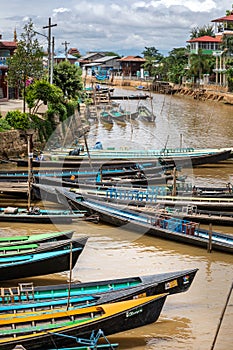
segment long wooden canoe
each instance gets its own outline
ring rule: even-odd
[[[74,340],[70,337],[85,338],[90,337],[93,330],[101,329],[105,335],[108,335],[132,329],[155,322],[159,317],[166,299],[167,294],[157,295],[125,301],[101,305],[68,311],[51,313],[42,315],[36,313],[32,316],[21,315],[20,317],[13,317],[7,313],[5,319],[1,319],[0,328],[0,349],[11,350],[19,344],[31,350],[38,349],[45,349],[52,347],[56,344],[62,347],[74,345]],[[58,336],[57,333],[65,335],[65,336]]]
[[[36,223],[38,224],[43,223],[47,223],[66,224],[71,223],[76,220],[85,220],[85,211],[58,210],[51,210],[36,208],[32,208],[31,212],[25,208],[13,207],[2,207],[0,210],[0,222],[13,222]]]
[[[211,245],[211,250],[216,250],[228,253],[233,254],[233,236],[229,234],[222,234],[218,232],[212,232],[211,239],[210,238],[208,230],[201,229],[198,223],[192,222],[187,220],[183,220],[171,217],[168,218],[159,216],[140,213],[126,208],[119,208],[109,203],[103,202],[96,200],[89,200],[84,198],[64,189],[57,188],[56,190],[60,195],[66,198],[73,207],[79,207],[84,208],[92,213],[98,213],[99,219],[107,223],[127,228],[127,229],[146,233],[158,237],[183,243],[206,248]]]
[[[177,167],[184,167],[188,168],[202,165],[207,164],[214,164],[229,159],[231,156],[231,150],[218,151],[220,152],[196,154],[195,152],[192,154],[186,154],[178,155],[174,154],[168,155],[161,154],[157,155],[153,154],[149,156],[139,152],[134,154],[129,152],[125,154],[120,153],[119,155],[115,154],[114,156],[108,153],[92,154],[91,157],[92,164],[99,165],[103,164],[104,162],[114,160],[114,162],[119,161],[122,163],[124,160],[129,161],[136,161],[139,163],[153,160],[158,162],[157,165],[174,165]],[[87,155],[79,156],[65,156],[57,157],[58,160],[52,160],[40,161],[32,160],[32,167],[61,167],[65,168],[71,167],[73,168],[83,166],[81,167],[88,166],[89,162]],[[16,162],[18,166],[28,166],[27,159],[15,159],[14,162]]]
[[[70,270],[70,267],[74,267],[78,259],[84,248],[84,247],[73,248],[71,246],[67,249],[63,249],[56,251],[48,252],[44,252],[36,254],[30,254],[21,255],[12,259],[12,257],[0,258],[0,280],[3,281],[22,278],[45,275],[55,273],[66,271]]]
[[[71,240],[71,239],[57,241],[51,242],[39,243],[12,245],[14,244],[6,245],[0,245],[0,264],[4,263],[4,259],[11,257],[11,261],[14,262],[20,256],[27,254],[39,254],[48,252],[52,252],[70,248],[71,244],[73,248],[79,248],[79,247],[83,248],[87,241],[88,237],[82,236]]]
[[[198,269],[177,271],[159,274],[155,274],[144,276],[132,277],[99,281],[94,281],[82,283],[77,283],[53,285],[35,286],[32,283],[29,288],[24,289],[24,284],[19,284],[16,286],[0,288],[0,313],[16,313],[18,310],[23,311],[27,311],[50,308],[51,309],[62,307],[65,305],[73,306],[88,303],[93,304],[107,302],[104,298],[113,293],[121,291],[125,300],[128,292],[129,291],[138,295],[139,290],[141,295],[144,288],[143,296],[147,296],[164,293],[175,294],[185,292],[189,289],[194,279]]]
[[[22,244],[41,243],[52,242],[67,239],[71,239],[75,231],[71,230],[69,231],[65,231],[51,232],[39,234],[26,235],[22,235],[18,236],[19,235],[12,236],[8,236],[0,237],[0,246],[2,245],[17,244],[17,245]]]

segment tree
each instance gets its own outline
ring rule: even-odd
[[[52,85],[48,82],[44,80],[40,80],[42,81],[36,81],[28,86],[26,90],[26,101],[28,105],[32,114],[36,114],[41,104],[43,103],[47,105],[47,103],[51,103],[52,105],[56,105],[60,103],[61,103],[63,95],[62,91],[59,87]]]
[[[38,40],[35,37],[35,33],[31,19],[30,19],[29,23],[24,26],[24,31],[21,35],[21,40],[17,42],[17,48],[14,54],[8,61],[8,82],[9,86],[19,88],[23,94],[24,100],[23,109],[25,113],[25,109],[26,87],[29,81],[38,79],[43,76],[43,51],[39,44]]]
[[[233,36],[231,35],[224,35],[222,40],[221,49],[225,51],[225,54],[228,56],[232,56],[233,52]]]
[[[158,49],[157,49],[154,47],[145,47],[145,49],[142,53],[144,57],[145,58],[152,57],[156,60],[154,61],[160,61],[163,57],[164,56],[160,53],[159,53]]]
[[[228,16],[232,14],[233,14],[233,3],[232,5],[232,9],[230,10],[226,10],[226,16]]]
[[[190,65],[189,69],[188,74],[196,79],[201,79],[203,74],[211,74],[215,66],[215,60],[214,56],[203,54],[201,50],[200,51],[199,49],[198,54],[194,54],[190,55]]]
[[[83,89],[82,76],[82,70],[78,67],[68,61],[64,61],[57,64],[59,65],[54,66],[54,71],[53,80],[54,84],[60,88],[62,90],[64,98],[69,99],[78,97]]]
[[[200,27],[195,27],[191,29],[190,35],[190,39],[193,39],[198,38],[204,36],[209,36],[214,37],[214,30],[212,25],[205,25],[205,26],[198,28]]]
[[[181,83],[181,79],[185,74],[185,68],[187,67],[188,63],[188,57],[187,50],[184,46],[180,48],[175,48],[168,53],[170,54],[161,61],[163,69],[162,68],[161,73],[162,75],[164,80],[169,80],[170,82],[177,83]]]
[[[105,55],[108,56],[115,56],[120,57],[120,55],[114,52],[108,51],[110,52],[106,52]]]
[[[160,61],[162,60],[163,56],[155,47],[145,47],[145,50],[141,53],[143,54],[146,61],[143,65],[143,68],[148,71],[150,76],[154,76],[156,73],[156,66],[158,66]]]

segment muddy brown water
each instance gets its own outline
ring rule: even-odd
[[[156,350],[174,349],[189,350],[210,350],[223,308],[233,280],[233,259],[232,255],[214,252],[210,254],[204,249],[181,244],[152,237],[146,234],[140,234],[98,223],[77,222],[69,225],[44,225],[8,223],[0,223],[0,235],[28,234],[52,231],[73,229],[76,235],[83,234],[88,235],[89,239],[85,248],[73,271],[73,280],[85,281],[96,280],[165,272],[186,269],[198,268],[199,270],[190,289],[186,292],[168,297],[159,319],[156,323],[108,337],[111,341],[120,343],[119,349]],[[153,102],[153,109],[157,119],[154,124],[137,121],[125,125],[115,124],[110,129],[101,123],[92,123],[88,139],[90,147],[98,141],[102,142],[104,147],[158,148],[167,147],[180,147],[182,134],[182,147],[233,147],[233,106],[225,105],[214,102],[202,102],[178,96],[154,95]],[[201,167],[187,171],[188,181],[198,185],[215,185],[223,186],[233,179],[233,160],[229,160],[220,164]],[[215,347],[216,350],[232,350],[233,338],[232,332],[233,320],[233,294],[227,306]],[[36,284],[52,284],[64,282],[68,279],[68,273],[63,273],[31,279]],[[25,200],[21,199],[6,199],[0,197],[1,206],[10,205],[26,205]],[[124,101],[121,103],[128,109],[134,110],[140,101]],[[233,234],[233,227],[226,227],[214,226],[214,230]],[[36,204],[52,207],[52,203],[45,202]],[[19,281],[4,282],[5,286],[15,284]],[[141,101],[151,107],[150,101]],[[125,94],[125,89],[117,91]],[[0,169],[6,168],[3,164]]]

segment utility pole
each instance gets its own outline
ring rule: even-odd
[[[43,29],[48,29],[48,73],[50,82],[50,84],[52,80],[51,71],[52,71],[51,68],[51,52],[52,54],[51,45],[51,28],[55,26],[57,26],[57,24],[51,24],[51,18],[49,18],[49,22],[48,25],[43,27]]]
[[[64,45],[65,45],[65,54],[66,60],[67,62],[68,54],[68,46],[70,43],[66,41],[63,43],[61,44]]]
[[[53,35],[52,40],[52,46],[51,61],[51,66],[50,73],[51,71],[50,78],[50,84],[53,84],[53,75],[54,59],[54,54],[55,40]]]

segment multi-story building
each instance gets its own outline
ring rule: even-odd
[[[210,36],[204,36],[191,39],[187,41],[190,45],[190,54],[197,54],[201,51],[202,54],[211,55],[215,56],[216,60],[214,72],[215,74],[215,83],[221,85],[226,86],[226,58],[230,53],[225,44],[223,46],[224,42],[227,43],[226,37],[233,36],[233,13],[226,16],[212,20],[214,24],[214,37]]]
[[[8,67],[7,61],[13,54],[17,46],[17,45],[16,41],[6,41],[2,40],[2,36],[0,34],[0,99],[8,99],[9,97],[9,93],[6,79],[7,75]],[[11,96],[14,97],[16,96]]]

